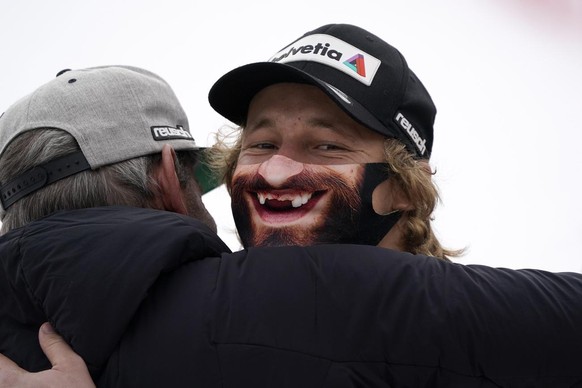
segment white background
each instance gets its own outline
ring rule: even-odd
[[[202,146],[212,144],[211,134],[226,122],[207,104],[207,92],[215,80],[227,71],[242,64],[264,60],[307,31],[328,23],[353,23],[371,31],[399,49],[430,92],[438,108],[432,161],[443,200],[435,215],[435,228],[443,243],[451,248],[468,247],[468,254],[457,262],[483,264],[497,267],[524,268],[582,272],[582,173],[582,0],[478,0],[290,1],[149,1],[125,0],[71,1],[4,1],[0,11],[0,112],[21,97],[53,78],[60,69],[119,64],[139,66],[158,73],[171,84],[187,112],[194,135]],[[238,247],[226,192],[221,187],[203,198],[218,222],[221,235],[235,251]]]

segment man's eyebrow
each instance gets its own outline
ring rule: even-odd
[[[250,125],[247,123],[243,130],[247,132],[251,132],[260,128],[265,128],[265,127],[269,128],[274,126],[274,120],[273,120],[269,118],[265,117]]]
[[[312,118],[307,121],[309,125],[317,127],[321,127],[329,130],[337,134],[345,137],[350,139],[354,139],[354,140],[358,138],[358,133],[355,129],[351,131],[349,126],[336,122],[335,123],[329,120],[321,118]]]
[[[330,130],[331,132],[344,137],[350,140],[356,140],[359,138],[357,130],[350,130],[349,126],[325,118],[317,117],[307,118],[306,123],[308,126]],[[262,129],[271,129],[275,128],[275,119],[268,117],[263,117],[250,125],[247,124],[243,129],[247,135],[257,130]]]

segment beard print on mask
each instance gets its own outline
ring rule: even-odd
[[[360,206],[360,198],[357,188],[360,184],[361,176],[355,183],[355,187],[340,173],[319,165],[313,165],[313,168],[306,169],[302,172],[287,179],[283,187],[277,187],[278,191],[285,189],[296,194],[294,200],[264,199],[264,204],[260,203],[257,193],[263,194],[276,191],[258,172],[258,168],[251,173],[237,175],[233,180],[231,196],[232,200],[232,212],[239,236],[244,247],[259,246],[274,246],[297,245],[302,246],[326,243],[340,242],[348,239],[353,232],[353,228],[346,229],[346,226],[355,223],[353,218]],[[324,196],[329,196],[326,206],[317,213],[314,221],[307,224],[300,221],[293,224],[283,222],[286,217],[295,219],[309,213]],[[281,219],[281,225],[274,226],[268,225],[261,220],[257,212],[267,212],[269,216]],[[299,193],[311,193],[307,202],[294,207],[292,202],[299,201]],[[249,196],[253,204],[249,207]],[[253,211],[251,207],[258,209]]]
[[[295,193],[312,193],[308,201],[295,208],[292,203],[296,200],[279,201],[264,194],[274,190],[258,172],[258,168],[249,173],[239,173],[234,177],[231,191],[233,216],[243,247],[261,246],[310,245],[332,243],[344,243],[376,245],[399,219],[401,213],[393,213],[385,216],[379,215],[372,208],[372,193],[379,184],[388,178],[388,167],[384,162],[352,165],[360,171],[357,178],[351,181],[339,172],[321,165],[308,165],[301,173],[291,177],[286,181],[283,188]],[[317,212],[314,222],[308,224],[297,222],[293,224],[272,226],[261,221],[258,212],[264,211],[283,220],[288,214],[309,213],[320,198],[325,195],[331,196],[325,207]],[[264,196],[260,202],[257,192]]]

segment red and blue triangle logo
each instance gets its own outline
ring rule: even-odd
[[[352,57],[344,62],[344,64],[353,70],[359,75],[363,77],[366,77],[365,68],[364,56],[361,54],[357,54]]]

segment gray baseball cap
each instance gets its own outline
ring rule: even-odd
[[[161,152],[163,144],[171,144],[175,150],[200,150],[190,132],[186,114],[170,86],[160,77],[146,70],[128,66],[104,66],[77,70],[65,70],[58,73],[57,77],[10,106],[0,118],[0,157],[13,139],[27,131],[40,128],[54,128],[66,131],[74,137],[80,146],[81,153],[56,165],[47,163],[48,168],[60,169],[60,165],[74,165],[59,179],[87,169],[93,169],[133,158]],[[45,166],[40,166],[40,184],[37,178],[38,171],[27,172],[0,187],[0,215],[13,202],[56,180],[42,177]],[[204,174],[198,176],[204,193],[217,186],[217,182]]]

